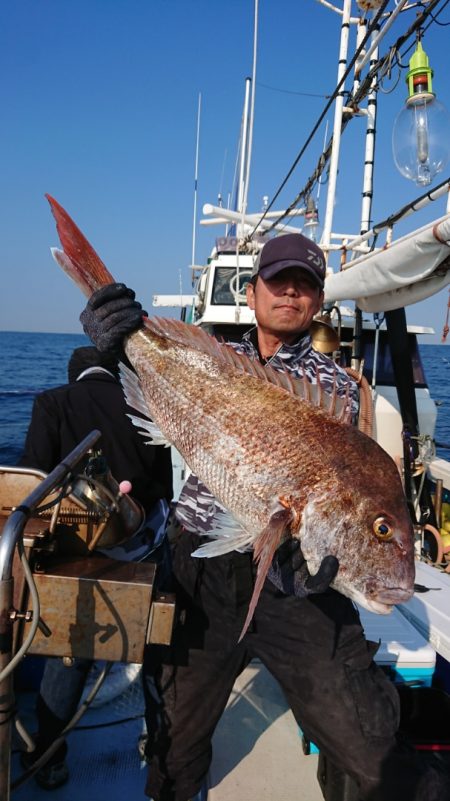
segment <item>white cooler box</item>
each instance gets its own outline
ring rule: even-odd
[[[399,610],[445,660],[450,661],[450,575],[437,569],[431,565],[418,561],[416,561],[416,584],[429,588],[427,592],[415,592],[413,597],[406,603],[399,606]]]
[[[396,683],[416,681],[424,686],[430,686],[435,668],[436,658],[436,652],[423,636],[401,613],[396,607],[390,615],[378,615],[359,608],[360,617],[367,639],[377,642],[381,639],[381,644],[375,658],[376,663],[383,667],[390,668],[393,674],[393,679]]]

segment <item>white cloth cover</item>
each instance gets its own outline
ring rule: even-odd
[[[438,292],[450,283],[450,258],[447,264],[442,264],[450,255],[450,214],[449,214],[399,239],[389,246],[349,262],[341,272],[328,275],[325,282],[325,302],[333,302],[353,299],[363,311],[370,312],[388,311],[416,303]]]

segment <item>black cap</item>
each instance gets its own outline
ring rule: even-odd
[[[309,275],[321,290],[323,289],[326,272],[324,253],[318,245],[310,239],[299,233],[289,233],[291,234],[280,235],[268,241],[263,247],[257,259],[252,272],[252,277],[259,275],[264,279],[270,279],[287,267],[297,267]]]
[[[94,346],[78,347],[73,352],[69,360],[68,367],[68,379],[69,383],[75,382],[80,374],[85,370],[92,367],[103,367],[112,373],[117,378],[119,374],[119,368],[117,358],[108,352],[100,352]]]

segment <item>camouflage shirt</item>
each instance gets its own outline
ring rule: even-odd
[[[305,376],[312,384],[316,384],[318,374],[323,390],[331,393],[336,382],[338,396],[345,398],[349,384],[349,397],[353,418],[356,419],[359,407],[359,393],[356,383],[348,376],[346,372],[329,357],[313,350],[309,334],[304,334],[294,345],[283,345],[268,362],[272,368],[282,371],[289,371],[295,377],[301,378]],[[190,474],[182,488],[175,512],[178,521],[188,531],[204,536],[225,524],[226,510],[194,474]],[[251,359],[259,361],[260,357],[257,346],[257,330],[253,328],[245,334],[240,343],[228,343],[238,352],[246,355]]]

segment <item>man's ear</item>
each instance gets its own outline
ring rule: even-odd
[[[320,291],[318,296],[316,310],[313,314],[317,314],[320,310],[323,304],[324,298],[324,292],[322,291]]]
[[[249,282],[246,287],[246,292],[247,304],[250,309],[253,310],[255,309],[255,290],[254,286],[252,282]]]

